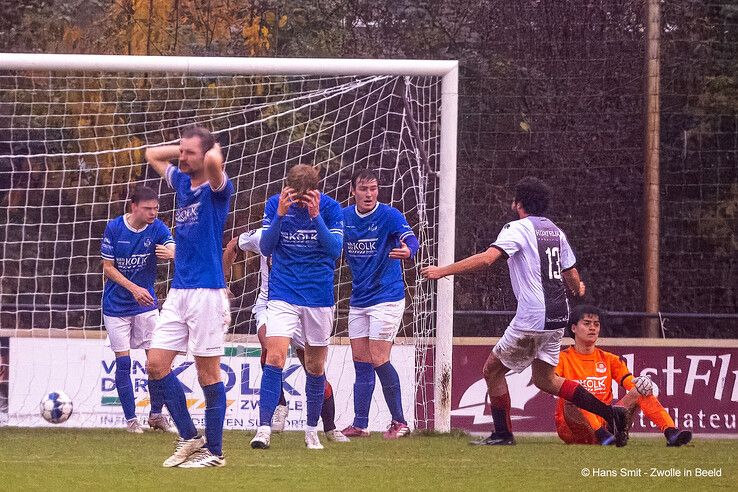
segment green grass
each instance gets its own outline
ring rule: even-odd
[[[553,490],[699,490],[736,487],[738,483],[738,440],[695,439],[694,444],[681,448],[666,448],[663,439],[633,437],[627,447],[566,446],[553,438],[519,438],[517,447],[474,447],[468,445],[469,437],[458,433],[449,436],[419,435],[393,442],[385,442],[377,432],[370,438],[342,445],[324,441],[325,451],[305,450],[302,434],[293,432],[274,436],[270,450],[251,450],[248,444],[252,433],[225,432],[226,467],[218,469],[164,469],[160,464],[173,450],[173,437],[159,433],[134,435],[118,430],[35,429],[0,428],[0,490],[202,490],[384,490]],[[673,469],[719,468],[723,477],[703,478],[657,478],[646,476],[652,467],[663,470]],[[614,471],[642,469],[642,477],[582,478],[582,468]]]

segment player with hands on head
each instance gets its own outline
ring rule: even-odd
[[[343,217],[340,206],[336,201],[318,191],[319,177],[318,170],[307,164],[299,164],[288,170],[285,187],[280,193],[269,198],[265,205],[262,236],[260,242],[261,254],[272,257],[272,266],[269,277],[269,293],[266,338],[267,353],[261,382],[259,426],[251,444],[252,448],[263,449],[270,447],[272,417],[281,397],[282,373],[289,347],[296,335],[300,337],[305,350],[307,417],[305,432],[305,442],[308,449],[324,449],[316,432],[326,389],[325,365],[334,317],[334,275],[336,260],[340,257],[343,240]]]
[[[511,207],[518,219],[505,225],[496,239],[487,250],[446,266],[427,266],[420,271],[426,279],[440,279],[447,276],[486,269],[502,258],[507,259],[512,287],[518,304],[516,314],[485,362],[483,374],[487,384],[495,429],[489,437],[474,443],[484,445],[515,445],[510,417],[511,403],[506,378],[508,370],[518,373],[532,365],[532,382],[541,390],[571,402],[578,407],[601,416],[612,427],[617,446],[626,445],[631,421],[631,413],[626,408],[607,405],[595,397],[575,381],[564,379],[555,373],[559,358],[561,340],[569,318],[569,304],[566,290],[578,297],[584,296],[585,287],[576,269],[576,260],[565,234],[550,220],[543,216],[547,209],[551,192],[546,184],[534,177],[525,177],[517,183]]]
[[[135,413],[135,399],[131,377],[130,349],[143,349],[148,353],[159,312],[158,302],[154,289],[157,272],[157,260],[170,260],[174,257],[175,245],[174,240],[167,226],[158,218],[159,200],[157,193],[151,188],[141,186],[136,188],[131,197],[131,212],[114,219],[107,224],[101,245],[102,266],[106,280],[103,292],[103,319],[111,348],[115,354],[115,380],[116,388],[126,420],[128,433],[143,433],[143,429]],[[163,399],[154,393],[151,397],[151,410],[148,421],[151,428],[172,432],[176,432],[162,412]]]
[[[414,257],[419,248],[419,243],[407,221],[399,210],[378,201],[379,181],[377,173],[364,168],[353,175],[351,181],[351,193],[356,203],[343,209],[345,233],[344,242],[344,256],[352,274],[352,290],[349,306],[348,328],[355,371],[354,396],[354,422],[342,431],[349,437],[368,437],[369,410],[377,376],[381,382],[384,396],[393,420],[384,434],[384,439],[395,439],[409,435],[410,431],[403,413],[400,382],[398,374],[390,359],[393,342],[401,324],[405,308],[405,290],[402,261]]]
[[[260,244],[263,228],[245,232],[234,238],[226,246],[223,257],[223,271],[227,275],[240,252],[250,252],[259,255],[259,274],[260,286],[252,312],[257,328],[257,334],[261,347],[261,364],[262,370],[266,362],[267,356],[266,333],[267,311],[269,284],[270,258],[261,254]],[[328,440],[338,442],[350,442],[335,426],[335,401],[331,384],[326,380],[323,404],[320,414],[325,434]],[[280,432],[284,430],[289,411],[284,389],[280,389],[280,398],[271,422],[271,432]],[[305,367],[304,349],[302,333],[297,330],[291,339],[300,363]]]
[[[225,387],[221,379],[220,359],[224,349],[224,335],[230,323],[230,310],[222,267],[222,237],[234,188],[224,170],[224,160],[221,149],[210,132],[203,127],[190,127],[182,133],[179,145],[149,147],[146,151],[147,161],[176,193],[175,231],[177,243],[174,278],[155,331],[148,362],[149,386],[151,394],[161,394],[180,434],[174,453],[162,465],[166,467],[201,468],[223,466],[222,439],[226,407]],[[206,400],[205,419],[205,437],[199,434],[191,418],[183,389],[171,368],[176,354],[188,351],[194,356],[198,379]],[[169,162],[178,158],[178,167]]]

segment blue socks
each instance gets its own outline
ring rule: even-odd
[[[205,419],[206,425],[205,433],[206,435],[207,447],[211,453],[217,456],[222,456],[222,446],[223,428],[226,410],[226,395],[223,381],[217,383],[202,387],[206,401]]]
[[[369,413],[370,407],[375,385],[375,378],[374,369],[371,363],[354,361],[355,373],[356,377],[354,387],[354,402],[355,418],[353,424],[355,428],[368,429]]]
[[[135,399],[130,375],[131,371],[131,360],[130,356],[122,356],[116,358],[115,383],[118,394],[124,413],[126,420],[130,420],[136,417],[135,410]]]
[[[324,374],[317,376],[313,375],[306,371],[306,382],[305,386],[307,409],[307,414],[306,425],[309,427],[315,427],[317,426],[323,404],[326,386],[326,378]]]
[[[180,437],[186,440],[193,438],[198,434],[188,410],[184,391],[177,377],[171,371],[163,378],[159,380],[149,379],[149,390],[155,394],[160,391],[163,395],[163,399],[178,430]]]
[[[404,418],[402,406],[400,384],[399,377],[395,369],[392,365],[389,361],[375,368],[376,373],[379,378],[382,385],[386,402],[392,416],[393,421],[407,423]]]
[[[282,369],[278,367],[264,364],[260,390],[259,410],[260,420],[259,426],[270,426],[275,409],[282,393]]]

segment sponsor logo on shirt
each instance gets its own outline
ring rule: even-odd
[[[298,230],[294,232],[281,231],[281,238],[284,243],[303,246],[310,245],[318,242],[317,231],[313,229],[308,229],[306,230]]]
[[[361,239],[354,242],[350,241],[346,242],[347,250],[348,254],[355,256],[370,256],[376,254],[377,248],[377,238],[373,238],[369,239]]]
[[[585,379],[581,379],[577,381],[580,384],[587,390],[592,393],[607,392],[606,383],[607,376],[595,377],[590,376]]]
[[[537,237],[559,237],[560,231],[556,230],[546,229],[537,229],[536,228],[535,233]]]
[[[197,202],[190,205],[181,208],[177,210],[175,214],[175,218],[177,225],[190,225],[194,224],[198,222],[199,209],[201,205],[201,202]]]
[[[139,270],[144,267],[149,257],[149,253],[142,254],[135,254],[129,257],[120,258],[116,258],[116,265],[119,270],[129,272]]]

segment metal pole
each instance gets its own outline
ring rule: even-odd
[[[660,0],[647,0],[646,79],[646,126],[643,201],[644,226],[643,231],[644,291],[644,311],[656,314],[659,310],[659,248],[660,226],[660,197],[659,154],[660,124],[659,116],[660,106],[659,98],[660,74]],[[658,321],[650,318],[643,321],[643,337],[659,337]]]

